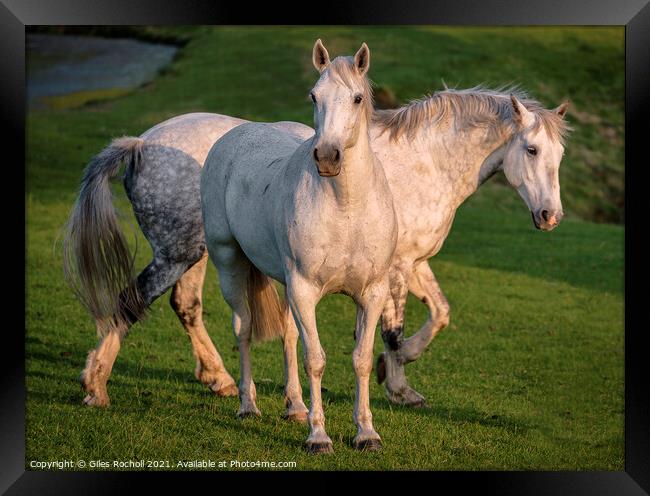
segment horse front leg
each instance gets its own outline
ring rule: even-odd
[[[390,278],[390,296],[387,300],[381,318],[381,332],[385,350],[378,358],[376,369],[377,379],[380,384],[384,383],[389,401],[393,404],[421,407],[426,405],[425,398],[412,388],[408,383],[405,372],[405,362],[401,352],[404,342],[404,314],[411,276],[411,267],[409,263],[402,266],[395,266],[391,269]]]
[[[354,420],[357,426],[358,430],[353,442],[354,448],[359,450],[376,451],[381,449],[381,438],[373,427],[372,418],[369,402],[369,380],[372,369],[375,329],[388,295],[388,277],[381,282],[366,289],[357,304],[356,344],[353,354],[353,365],[356,375],[356,392],[354,412]]]
[[[422,327],[413,335],[407,339],[397,338],[384,339],[387,350],[378,358],[377,375],[380,384],[385,379],[389,400],[396,404],[420,407],[426,405],[425,398],[409,386],[405,373],[404,365],[416,360],[424,351],[433,339],[449,322],[449,305],[437,282],[428,262],[424,261],[416,266],[409,280],[408,287],[412,294],[428,306],[429,310],[429,317]],[[402,314],[395,317],[396,321],[403,320],[404,307],[400,306]],[[390,310],[384,314],[391,315]]]
[[[287,299],[303,342],[304,362],[305,370],[310,380],[310,408],[308,418],[310,433],[306,441],[306,449],[312,454],[333,452],[332,442],[325,430],[325,420],[322,403],[321,390],[321,382],[326,362],[325,352],[322,348],[317,331],[315,309],[320,297],[320,290],[297,274],[291,274],[287,279]]]

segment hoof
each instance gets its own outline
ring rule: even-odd
[[[352,443],[354,448],[360,451],[364,451],[373,452],[380,451],[382,448],[382,444],[380,439],[367,439],[356,442]]]
[[[256,419],[261,418],[261,413],[258,411],[239,411],[236,416],[240,419],[254,418]]]
[[[385,353],[381,353],[377,359],[376,370],[376,376],[378,384],[382,384],[385,381],[386,377]]]
[[[301,423],[306,423],[308,420],[308,412],[294,412],[292,413],[286,413],[282,415],[282,418],[289,421]]]
[[[403,406],[407,406],[415,408],[429,408],[424,397],[411,388],[408,387],[396,393],[388,392],[388,397],[390,402],[397,405]]]
[[[333,447],[331,442],[327,443],[316,443],[306,442],[306,449],[309,454],[329,454],[333,453]]]
[[[100,407],[104,407],[108,406],[110,402],[108,396],[100,396],[92,394],[88,394],[83,400],[83,404],[87,406]]]
[[[388,400],[395,405],[409,407],[417,409],[424,409],[428,408],[428,404],[424,398],[416,399],[409,399],[399,398],[397,399],[392,397]]]
[[[216,390],[212,387],[215,385],[210,386],[210,388],[217,396],[222,397],[229,397],[238,396],[238,388],[234,383],[229,385],[225,386],[220,389]]]

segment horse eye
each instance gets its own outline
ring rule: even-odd
[[[537,148],[533,146],[528,146],[526,149],[527,153],[532,156],[536,156],[537,154]]]
[[[360,104],[363,98],[361,95],[356,95],[354,99],[354,103],[356,104]]]
[[[310,96],[314,104],[315,102],[316,104],[316,98],[313,92],[309,94],[311,95]]]

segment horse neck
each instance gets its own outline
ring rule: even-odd
[[[326,190],[331,190],[337,202],[347,208],[358,204],[362,206],[369,195],[374,193],[378,175],[384,174],[371,148],[367,123],[363,122],[360,126],[359,135],[356,144],[344,151],[340,174],[330,178],[325,178],[321,183]]]
[[[456,208],[475,192],[484,182],[501,169],[507,144],[512,137],[512,132],[505,124],[495,132],[491,132],[481,127],[470,127],[456,131],[453,126],[442,133],[433,128],[426,133],[425,137],[434,167],[427,167],[422,169],[432,174],[442,187],[446,187],[448,192],[451,206]]]

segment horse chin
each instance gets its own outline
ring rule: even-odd
[[[319,168],[318,173],[321,177],[334,177],[339,175],[340,173],[340,169],[333,171],[323,170],[322,172]]]
[[[534,213],[531,210],[531,214],[532,220],[534,225],[537,230],[543,230],[540,224],[535,217]]]
[[[539,229],[545,232],[549,232],[553,230],[557,227],[558,224],[552,224],[554,225],[547,224],[539,226]]]

